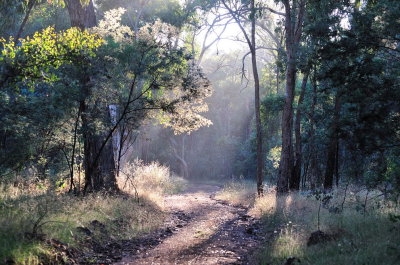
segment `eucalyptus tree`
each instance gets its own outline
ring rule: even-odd
[[[257,168],[256,172],[257,186],[257,192],[259,196],[263,196],[263,175],[264,161],[262,147],[262,131],[260,113],[260,80],[257,66],[256,43],[256,22],[258,14],[256,6],[255,0],[245,1],[238,1],[220,0],[223,6],[230,14],[236,22],[240,29],[250,50],[251,56],[252,71],[254,82],[255,114],[257,150]],[[250,33],[246,30],[243,19],[244,16],[249,16],[250,26]]]
[[[288,184],[289,180],[292,176],[293,170],[293,145],[292,141],[293,119],[293,104],[296,79],[297,64],[296,59],[298,52],[303,30],[303,25],[306,8],[306,0],[294,1],[285,0],[281,1],[284,6],[284,12],[270,11],[275,12],[284,17],[285,39],[286,64],[286,70],[285,103],[282,116],[282,146],[278,180],[277,185],[277,192],[287,192],[289,188]]]

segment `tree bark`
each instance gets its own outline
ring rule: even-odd
[[[257,192],[259,196],[263,195],[263,163],[262,138],[262,134],[260,112],[260,82],[258,72],[256,57],[255,26],[256,14],[254,0],[252,0],[251,3],[251,47],[251,54],[252,68],[254,80],[255,94],[255,110],[256,128],[257,150],[257,169],[256,173],[257,185]]]
[[[301,87],[301,90],[297,106],[296,116],[295,123],[295,140],[296,138],[295,147],[295,158],[294,167],[290,181],[289,186],[290,190],[299,190],[300,186],[301,175],[302,163],[302,153],[301,130],[301,118],[302,114],[301,110],[301,106],[304,100],[305,93],[309,72],[307,70],[304,74]]]
[[[90,0],[87,6],[82,5],[80,0],[64,0],[65,3],[68,10],[69,15],[72,27],[77,27],[83,30],[84,29],[96,26],[97,22],[94,7],[93,2],[94,1]]]
[[[74,180],[74,173],[75,155],[76,147],[78,131],[78,127],[81,113],[81,109],[79,106],[78,112],[75,123],[74,128],[73,142],[72,149],[71,159],[70,178],[70,188],[69,192],[73,192],[73,188],[75,187]]]
[[[305,0],[299,2],[298,8],[295,6],[291,7],[289,0],[284,0],[283,3],[285,7],[285,33],[286,41],[285,41],[287,60],[285,95],[285,102],[282,117],[282,143],[281,156],[279,168],[279,174],[277,184],[277,191],[280,193],[288,192],[289,188],[289,179],[291,178],[293,169],[293,151],[292,140],[293,118],[293,106],[294,94],[296,79],[296,58],[301,35],[302,33],[303,18],[305,10]]]
[[[337,149],[338,141],[338,128],[340,108],[340,98],[338,94],[338,92],[335,97],[334,118],[330,129],[331,131],[330,142],[328,146],[326,168],[324,180],[324,189],[332,189],[334,176],[335,168],[337,153],[338,147]]]
[[[340,178],[339,171],[339,139],[338,139],[336,147],[336,151],[335,164],[335,170],[336,182],[336,186],[339,187],[339,182]]]
[[[103,134],[99,134],[93,131],[89,124],[90,124],[93,119],[90,114],[87,104],[87,100],[91,94],[90,76],[84,76],[81,81],[82,91],[82,98],[80,102],[81,117],[83,132],[82,132],[84,144],[85,185],[84,192],[105,190],[110,191],[114,191],[118,190],[116,182],[115,162],[113,154],[112,141]],[[70,17],[72,27],[77,27],[83,30],[97,25],[94,7],[92,0],[84,7],[79,0],[64,0]],[[103,111],[105,111],[109,114],[108,107]],[[111,118],[108,122],[111,124]]]

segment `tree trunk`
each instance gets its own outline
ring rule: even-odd
[[[17,45],[18,42],[21,37],[22,34],[28,20],[31,12],[35,4],[35,0],[29,0],[27,7],[27,9],[23,20],[19,28],[14,40],[14,45]]]
[[[250,0],[250,8],[251,12],[250,16],[251,26],[251,32],[250,37],[242,24],[240,16],[233,10],[229,7],[225,0],[221,2],[227,9],[235,20],[237,24],[241,30],[244,36],[249,47],[250,52],[252,56],[251,60],[252,64],[252,70],[254,79],[255,99],[255,112],[256,124],[257,158],[257,167],[256,171],[257,187],[257,192],[259,196],[263,196],[263,167],[264,163],[262,147],[262,131],[260,113],[260,94],[259,96],[260,84],[257,66],[255,34],[256,26],[256,15],[255,0]]]
[[[69,192],[73,192],[73,188],[76,188],[74,182],[74,173],[75,155],[76,147],[78,131],[79,120],[81,119],[80,114],[81,116],[81,109],[79,106],[78,112],[75,123],[74,128],[73,142],[72,149],[71,159],[70,178],[70,188]],[[77,192],[79,192],[78,190]]]
[[[116,182],[115,162],[113,154],[112,141],[106,138],[104,134],[98,134],[91,129],[89,125],[93,119],[90,115],[87,104],[87,99],[91,94],[91,85],[89,85],[90,76],[85,76],[81,82],[83,99],[80,102],[81,116],[83,132],[84,146],[85,185],[84,192],[105,190],[110,191],[116,191],[118,188]],[[67,7],[71,22],[71,26],[78,27],[83,30],[87,28],[96,26],[97,24],[93,2],[92,0],[84,7],[79,0],[65,0],[66,7]],[[108,107],[104,110],[109,114]],[[111,124],[111,118],[108,122]]]
[[[257,191],[259,196],[263,196],[263,160],[262,141],[262,137],[260,111],[260,84],[257,65],[256,56],[255,28],[255,21],[256,17],[255,6],[254,0],[251,0],[251,13],[252,11],[251,20],[251,54],[252,68],[254,80],[255,94],[255,108],[256,128],[257,150],[257,169],[256,173],[257,185]]]
[[[293,161],[292,135],[293,113],[293,107],[292,107],[294,96],[294,91],[296,75],[296,70],[294,60],[294,58],[289,58],[286,75],[286,89],[285,102],[282,117],[282,143],[281,156],[279,170],[279,174],[277,186],[277,192],[287,192],[289,187],[288,186],[289,179],[292,175]]]
[[[177,141],[174,139],[175,135],[171,135],[170,139],[171,146],[175,157],[179,163],[180,167],[180,171],[181,177],[185,178],[186,180],[189,176],[188,165],[185,159],[185,152],[184,154],[185,146],[184,148],[185,142],[185,136],[187,135],[183,135],[182,142],[180,150],[181,152],[177,151],[179,150],[179,147]]]
[[[335,164],[335,170],[336,182],[336,186],[339,187],[339,182],[340,178],[339,171],[339,139],[338,139],[336,147],[336,151]]]
[[[282,117],[282,143],[281,156],[279,168],[279,174],[277,184],[277,191],[280,193],[286,193],[289,189],[289,180],[292,176],[293,164],[292,130],[293,124],[293,105],[296,76],[296,57],[302,31],[303,18],[305,10],[305,1],[293,2],[293,9],[290,5],[290,0],[284,0],[283,3],[285,7],[285,35],[286,39],[285,41],[287,60],[285,96],[285,102]],[[296,2],[300,6],[295,6]]]
[[[337,149],[338,141],[338,128],[340,108],[340,99],[338,94],[337,93],[335,99],[334,116],[334,120],[332,121],[330,142],[328,146],[326,168],[324,182],[324,189],[332,189],[334,176],[335,168],[337,153],[338,147]]]
[[[295,137],[296,141],[295,146],[295,160],[294,167],[290,181],[289,186],[290,190],[299,190],[300,186],[301,175],[302,159],[302,153],[301,130],[301,118],[302,114],[301,111],[301,106],[304,100],[305,92],[309,73],[307,70],[304,74],[302,82],[300,96],[298,101],[297,108],[295,124]]]
[[[84,29],[96,26],[97,24],[93,2],[94,1],[90,0],[88,4],[85,6],[81,4],[81,0],[64,0],[65,3],[68,10],[69,15],[72,28],[73,27],[77,27],[81,29]]]
[[[314,68],[314,76],[312,84],[313,90],[313,98],[310,113],[310,121],[311,127],[309,135],[309,142],[310,164],[310,170],[309,168],[310,176],[310,187],[313,191],[315,189],[317,180],[317,166],[318,168],[317,159],[316,149],[315,136],[315,109],[317,102],[317,88],[316,75],[316,71]]]

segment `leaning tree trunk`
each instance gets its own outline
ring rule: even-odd
[[[23,20],[14,39],[14,45],[18,45],[17,44],[20,38],[21,37],[25,27],[30,15],[32,10],[35,5],[35,0],[29,0],[27,5],[27,9]]]
[[[81,117],[83,132],[82,132],[84,144],[85,185],[84,192],[102,190],[113,191],[117,191],[115,164],[112,145],[112,141],[105,136],[104,133],[95,132],[90,126],[94,118],[90,115],[87,101],[91,94],[92,85],[90,85],[90,76],[84,76],[81,81],[82,91],[82,98],[80,102]],[[77,27],[83,30],[84,29],[96,26],[97,24],[93,2],[94,1],[90,0],[86,6],[82,5],[80,0],[64,0],[70,17],[72,27]],[[103,108],[109,118],[109,113],[108,108]],[[107,122],[111,123],[111,118]]]
[[[302,82],[300,96],[298,101],[297,108],[295,123],[295,140],[296,138],[295,147],[295,160],[292,175],[290,180],[289,187],[292,190],[299,190],[300,186],[301,175],[302,163],[302,153],[301,130],[301,117],[302,115],[301,110],[301,106],[304,100],[305,92],[309,73],[307,70],[304,74]]]
[[[340,99],[338,93],[337,93],[335,98],[334,117],[331,127],[331,133],[330,142],[328,146],[326,168],[324,182],[324,189],[331,189],[333,185],[333,181],[335,169],[336,159],[338,155],[337,153],[338,147],[337,149],[338,141],[338,131],[337,133],[339,120],[340,104]]]

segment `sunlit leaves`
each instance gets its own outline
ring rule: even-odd
[[[127,26],[121,24],[122,16],[127,10],[123,8],[119,8],[117,9],[113,9],[105,12],[104,19],[100,20],[99,25],[91,30],[96,33],[105,38],[110,37],[116,42],[121,42],[125,41],[132,40],[134,34],[132,30]]]
[[[78,64],[91,57],[95,57],[95,52],[98,47],[102,45],[104,41],[96,35],[86,31],[82,31],[76,28],[71,28],[65,31],[57,33],[51,26],[40,32],[36,32],[32,37],[21,39],[18,45],[14,45],[14,39],[7,40],[0,38],[0,43],[3,48],[0,57],[0,61],[4,62],[12,68],[14,73],[19,73],[15,78],[26,79],[42,79],[48,81],[55,81],[57,78],[56,74],[51,72],[52,69],[56,69],[65,64]]]

